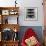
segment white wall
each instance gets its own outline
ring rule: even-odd
[[[13,6],[14,6],[15,3],[13,2],[16,0],[0,0],[0,6],[2,7],[6,6],[4,7]]]
[[[20,7],[19,12],[19,16],[20,14],[19,19],[19,24],[22,26],[43,26],[43,9],[42,2],[44,1],[40,0],[20,0],[22,1],[18,0],[17,1],[18,5],[16,5]],[[37,7],[38,9],[38,21],[25,21],[25,16],[24,18],[25,14],[25,7]],[[5,5],[5,7],[10,6],[15,6],[15,5],[14,1],[16,0],[0,0],[0,6],[4,7]]]
[[[25,26],[43,26],[43,11],[42,0],[24,0],[24,3],[22,4],[20,13],[21,13],[19,20],[20,20],[20,25]],[[38,21],[25,21],[24,15],[25,17],[25,11],[24,13],[25,9],[24,8],[26,7],[37,7],[38,9]],[[23,6],[24,6],[24,7],[23,8]]]

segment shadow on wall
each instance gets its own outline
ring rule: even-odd
[[[42,26],[21,26],[20,29],[19,35],[20,43],[22,39],[25,32],[28,28],[32,28],[37,34],[37,36],[40,42],[42,43],[43,41],[43,36],[41,35],[43,35],[42,31],[43,33]]]

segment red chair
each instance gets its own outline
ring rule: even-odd
[[[21,46],[27,46],[25,42],[25,39],[29,39],[28,38],[33,36],[35,37],[37,37],[36,33],[34,32],[32,28],[28,28],[24,35],[24,37],[22,39]],[[41,46],[40,42],[38,41],[36,45],[34,46]],[[38,38],[36,38],[36,39],[37,39]]]

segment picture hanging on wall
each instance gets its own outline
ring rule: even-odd
[[[34,21],[38,20],[38,8],[36,7],[26,7],[25,10],[25,20],[30,20]]]

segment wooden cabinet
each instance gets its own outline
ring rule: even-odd
[[[0,42],[0,46],[18,46],[18,42],[20,41],[7,41],[3,42]]]
[[[2,42],[3,46],[18,46],[18,41],[4,41],[6,42]]]
[[[0,39],[2,40],[0,41],[0,46],[18,46],[19,39],[17,39],[19,37],[17,36],[18,35],[18,31],[19,31],[18,17],[19,17],[19,7],[0,7],[0,32],[2,33],[0,35],[1,35],[1,38]],[[11,34],[11,32],[13,33]],[[6,37],[5,35],[7,35]],[[11,39],[9,39],[11,37]],[[9,18],[9,17],[11,17]],[[6,33],[6,34],[5,34]],[[4,35],[4,36],[3,35]],[[2,36],[3,36],[3,37]],[[17,38],[16,37],[17,37]],[[6,40],[5,40],[6,39]]]

